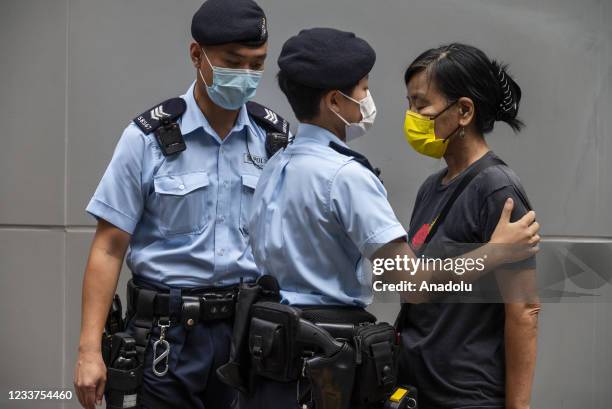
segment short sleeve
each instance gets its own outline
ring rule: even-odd
[[[369,258],[382,246],[398,238],[405,237],[407,233],[397,218],[387,198],[386,190],[375,175],[357,162],[350,161],[340,169],[333,180],[330,191],[330,210],[336,217],[338,221],[343,227],[346,233],[357,247],[363,256]]]
[[[95,192],[86,209],[88,213],[97,218],[103,219],[126,232],[132,235],[142,214],[144,203],[142,181],[142,170],[144,153],[146,142],[141,132],[135,126],[131,125],[126,128],[117,145],[111,160]]]
[[[488,242],[490,239],[499,221],[505,202],[507,198],[513,198],[514,206],[511,217],[511,222],[514,222],[524,216],[530,210],[518,192],[516,187],[512,185],[508,185],[496,190],[487,196],[481,208],[479,217],[482,228],[484,242]],[[512,268],[519,268],[524,269],[531,268],[535,268],[535,256],[526,260],[511,265]]]

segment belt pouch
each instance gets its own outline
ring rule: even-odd
[[[396,332],[393,326],[384,322],[360,326],[356,328],[354,340],[356,351],[357,367],[352,399],[354,405],[367,405],[385,400],[392,392],[397,380],[397,362],[399,348],[396,344]]]
[[[252,380],[251,371],[251,361],[248,344],[251,316],[251,309],[254,303],[264,297],[277,301],[280,297],[278,288],[278,284],[273,277],[264,275],[259,278],[256,283],[241,283],[238,293],[235,309],[234,321],[229,361],[225,364],[219,367],[216,372],[219,379],[226,384],[247,394],[250,393]]]
[[[105,388],[105,397],[107,405],[107,409],[117,409],[138,408],[140,404],[140,389],[142,384],[143,370],[141,363],[135,369],[125,370],[107,367],[107,382]]]
[[[300,311],[290,306],[272,302],[260,302],[253,305],[251,312],[251,318],[249,338],[249,351],[251,355],[251,365],[256,375],[280,382],[290,382],[298,379],[300,363],[300,353],[296,340],[300,317]]]

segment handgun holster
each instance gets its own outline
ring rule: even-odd
[[[321,356],[317,356],[305,361],[304,371],[311,385],[312,400],[313,400],[317,409],[348,409],[350,404],[355,372],[355,364],[354,351],[348,343],[344,343],[341,349],[330,357]]]

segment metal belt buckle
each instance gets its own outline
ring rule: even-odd
[[[159,377],[163,376],[168,372],[169,364],[169,359],[170,345],[165,338],[166,334],[166,330],[170,327],[171,323],[169,319],[161,319],[161,317],[158,321],[158,325],[160,328],[160,338],[153,345],[153,357],[152,370],[155,375]],[[157,369],[157,365],[161,362],[164,366],[163,370],[159,371]],[[163,350],[158,356],[158,349],[161,346]]]
[[[225,300],[229,299],[232,300],[236,298],[236,291],[232,290],[226,290],[228,291],[219,292],[215,292],[205,293],[201,295],[202,299],[207,300],[214,300],[216,299],[221,300]]]
[[[224,294],[214,293],[207,293],[202,295],[201,298],[204,302],[206,306],[204,308],[206,316],[211,319],[218,319],[227,318],[233,315],[233,304],[235,301],[235,294],[229,292]]]
[[[223,295],[218,293],[205,293],[201,295],[202,299],[207,300],[213,300],[222,299],[223,297]]]

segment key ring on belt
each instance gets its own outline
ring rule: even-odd
[[[153,357],[152,370],[155,375],[159,377],[163,376],[168,372],[169,364],[169,359],[170,345],[165,338],[167,329],[171,326],[171,321],[167,318],[160,318],[158,321],[158,325],[160,328],[160,335],[159,339],[153,345]],[[164,365],[163,369],[160,371],[157,370],[157,366],[160,362]],[[158,349],[161,346],[163,350],[158,356]]]

